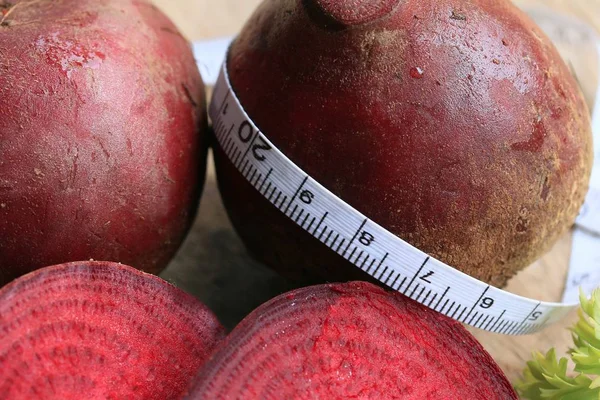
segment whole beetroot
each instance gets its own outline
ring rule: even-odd
[[[22,400],[31,399],[91,400],[100,399],[175,399],[180,398],[212,350],[224,336],[224,330],[210,310],[194,298],[159,278],[119,264],[100,262],[77,262],[40,269],[16,280],[0,290],[0,399]]]
[[[490,356],[461,325],[396,293],[389,293],[370,284],[355,282],[348,284],[331,284],[300,289],[280,296],[261,306],[240,323],[217,349],[202,368],[187,398],[191,400],[210,399],[382,399],[424,400],[429,399],[460,400],[503,400],[518,399],[509,382]]]
[[[574,79],[549,40],[533,22],[507,0],[265,0],[250,19],[229,52],[228,69],[232,86],[249,116],[278,148],[317,181],[374,221],[425,252],[477,278],[501,287],[518,270],[540,257],[574,221],[587,190],[592,154],[590,124],[587,107]],[[315,275],[331,280],[364,278],[358,270],[287,219],[250,186],[219,149],[215,153],[221,192],[232,222],[250,250],[258,259],[290,276]]]
[[[202,137],[206,124],[203,85],[188,43],[165,16],[146,0],[58,0],[14,1],[0,0],[0,284],[45,265],[91,258],[123,262],[154,273],[164,268],[184,238],[196,211],[205,169],[205,141]]]

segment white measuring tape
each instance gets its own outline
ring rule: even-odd
[[[557,303],[537,301],[510,293],[477,280],[424,253],[369,219],[314,180],[275,147],[246,114],[229,81],[227,67],[223,64],[215,86],[209,113],[213,123],[216,138],[223,151],[254,188],[276,207],[310,234],[360,269],[391,288],[434,310],[463,323],[482,329],[498,333],[513,335],[533,333],[562,318],[579,304],[575,301],[570,303]]]

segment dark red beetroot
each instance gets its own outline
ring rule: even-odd
[[[196,299],[164,281],[156,277],[119,264],[96,262],[79,262],[44,268],[20,278],[0,290],[0,399],[177,399],[181,396],[213,348],[224,335],[224,330],[211,312]]]
[[[517,398],[509,382],[487,352],[460,324],[428,309],[397,293],[388,293],[370,284],[356,283],[324,285],[300,289],[278,297],[258,308],[237,326],[204,366],[188,399],[385,399],[504,400]]]
[[[203,85],[188,43],[165,16],[146,0],[64,0],[12,1],[0,0],[0,184],[0,285],[28,271],[48,265],[90,258],[117,261],[154,273],[164,268],[182,241],[194,217],[205,169],[205,142],[201,137],[206,124]],[[65,243],[66,231],[70,239]]]
[[[499,286],[520,269],[541,256],[572,223],[586,194],[592,157],[590,123],[584,100],[575,82],[549,40],[533,22],[507,0],[266,0],[246,25],[228,54],[231,83],[247,112],[273,143],[312,177],[373,220],[424,251],[473,276]],[[216,154],[220,188],[232,222],[250,250],[260,260],[288,275],[317,274],[331,281],[361,277],[358,271],[296,226],[252,189],[219,150]]]

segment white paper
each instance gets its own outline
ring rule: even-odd
[[[600,278],[600,237],[590,232],[577,227],[574,232],[570,264],[569,270],[562,301],[566,303],[578,302],[580,288],[588,295],[599,286]]]
[[[233,39],[233,37],[224,37],[210,40],[198,41],[193,43],[193,50],[196,61],[204,82],[208,86],[214,86],[217,80],[222,64],[224,60],[229,46]]]

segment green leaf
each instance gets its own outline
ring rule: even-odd
[[[554,348],[544,354],[537,352],[533,354],[533,358],[524,370],[522,379],[516,385],[516,389],[524,399],[537,400],[600,400],[600,290],[596,289],[589,299],[580,290],[580,301],[579,320],[571,329],[574,346],[569,352],[574,368],[574,374],[568,371],[569,360],[565,358],[557,359]]]
[[[533,354],[533,360],[527,363],[527,367],[523,373],[523,379],[517,385],[517,389],[523,398],[535,400],[539,399],[564,400],[587,400],[585,392],[588,391],[591,381],[585,377],[571,378],[567,377],[568,361],[566,358],[557,359],[554,348],[544,355],[538,352]],[[595,400],[600,397],[588,397]]]

